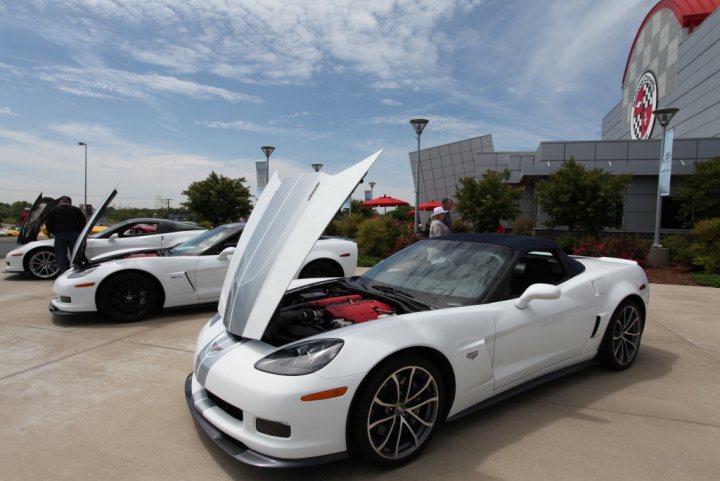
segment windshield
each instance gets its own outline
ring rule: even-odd
[[[417,243],[390,257],[366,272],[361,278],[365,285],[387,292],[389,287],[394,288],[399,295],[409,295],[419,302],[435,307],[450,307],[474,304],[486,294],[512,257],[513,251],[508,248],[472,242],[465,242],[445,240],[426,240]]]
[[[209,248],[215,245],[223,242],[234,235],[238,233],[238,228],[230,226],[220,226],[201,234],[191,239],[172,248],[169,252],[170,255],[182,256],[195,255],[201,255]]]

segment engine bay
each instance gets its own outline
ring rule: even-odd
[[[277,346],[331,330],[401,314],[409,311],[400,304],[384,296],[348,287],[344,281],[331,281],[288,292],[283,299],[273,317],[263,337],[264,342]]]

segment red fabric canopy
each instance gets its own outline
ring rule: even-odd
[[[399,199],[385,195],[384,196],[369,200],[361,203],[362,206],[373,207],[391,207],[396,206],[409,205],[409,203],[400,199]]]

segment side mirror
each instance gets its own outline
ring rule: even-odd
[[[531,300],[540,299],[551,300],[560,298],[561,294],[560,288],[554,285],[548,284],[533,284],[527,288],[519,298],[515,301],[514,305],[519,309],[526,309]]]
[[[224,260],[230,257],[234,254],[235,248],[236,247],[226,247],[219,255],[218,253],[217,259],[220,260]]]
[[[113,233],[109,238],[108,240],[111,242],[112,242],[116,241],[119,237],[118,233]]]

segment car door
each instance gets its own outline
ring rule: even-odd
[[[215,301],[219,299],[223,283],[232,258],[232,256],[220,255],[227,247],[234,247],[237,243],[240,233],[236,235],[209,250],[203,255],[197,257],[194,277],[197,295],[199,300],[210,302]]]
[[[496,328],[493,362],[496,389],[502,389],[529,379],[543,370],[581,354],[592,334],[597,314],[593,288],[590,283],[581,276],[558,284],[561,292],[559,299],[546,300],[540,299],[532,300],[525,309],[520,309],[515,306],[516,297],[492,303]],[[555,283],[551,276],[539,283]],[[561,280],[562,275],[553,279]]]
[[[97,239],[89,237],[87,243],[87,256],[90,258],[109,252],[122,249],[135,248],[139,249],[146,248],[161,248],[162,235],[157,233],[158,223],[154,222],[144,221],[126,225],[123,229],[115,233],[108,238]]]

